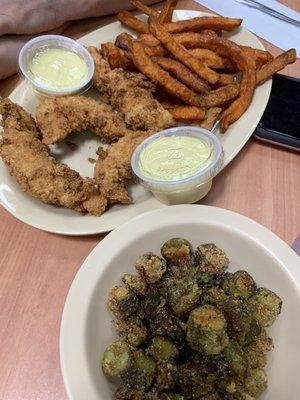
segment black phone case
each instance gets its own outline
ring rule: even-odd
[[[280,79],[279,83],[284,84],[284,80],[288,81],[294,85],[296,85],[298,90],[297,93],[297,99],[295,99],[296,118],[299,119],[298,130],[298,134],[292,135],[288,133],[283,131],[279,131],[268,126],[265,120],[267,119],[265,114],[269,113],[280,112],[280,110],[272,109],[271,101],[272,93],[271,94],[270,101],[266,108],[265,112],[255,131],[254,136],[258,139],[271,143],[276,144],[292,149],[300,151],[300,138],[299,134],[300,130],[300,109],[297,105],[299,101],[300,93],[300,80],[296,78],[291,77],[280,74],[276,74],[274,78]],[[282,116],[284,119],[284,112]],[[285,122],[288,123],[288,120]]]

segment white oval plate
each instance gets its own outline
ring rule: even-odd
[[[0,202],[9,212],[22,221],[32,226],[43,230],[60,234],[73,235],[88,235],[110,231],[135,216],[144,212],[165,207],[140,185],[132,185],[130,189],[134,202],[132,205],[115,205],[105,212],[102,216],[98,217],[88,215],[82,216],[74,211],[45,204],[23,192],[8,171],[4,164],[0,160]],[[258,123],[263,113],[269,98],[272,83],[270,80],[257,88],[251,105],[245,114],[234,124],[229,129],[224,135],[217,134],[221,140],[224,148],[225,158],[224,167],[233,159],[242,148],[250,137]],[[93,165],[88,162],[88,158],[97,158],[95,153],[99,145],[99,139],[90,134],[74,135],[69,139],[79,145],[77,151],[71,151],[64,143],[57,146],[51,146],[53,153],[57,155],[57,158],[79,172],[83,176],[93,176]],[[118,34],[125,30],[118,21],[92,32],[79,40],[82,44],[98,46],[103,42],[113,41]],[[34,115],[38,100],[31,89],[23,82],[10,95],[11,100],[21,105],[28,111]],[[245,28],[241,28],[229,37],[238,43],[262,49],[264,48],[259,40]],[[176,11],[176,19],[183,19],[206,14],[192,11]],[[88,93],[93,97],[97,94],[92,90]]]
[[[134,273],[134,264],[137,258],[146,251],[151,251],[159,255],[161,246],[169,238],[178,236],[188,239],[194,247],[201,243],[212,242],[226,251],[231,262],[229,270],[245,269],[253,276],[259,286],[264,286],[276,292],[283,300],[282,312],[275,324],[268,330],[275,343],[275,349],[269,354],[267,369],[269,388],[260,400],[300,400],[299,362],[300,354],[300,324],[298,316],[300,307],[300,259],[290,247],[270,231],[257,223],[245,217],[227,210],[213,207],[197,205],[179,205],[146,213],[133,219],[115,230],[100,242],[87,258],[75,277],[66,300],[63,313],[60,336],[60,360],[65,386],[70,400],[111,400],[116,387],[106,379],[101,370],[100,361],[105,348],[117,337],[112,322],[113,317],[107,309],[105,304],[109,290],[115,285],[120,283],[121,276],[125,273]]]

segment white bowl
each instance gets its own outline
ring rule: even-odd
[[[269,331],[275,342],[275,348],[271,353],[268,360],[267,372],[269,379],[269,388],[260,399],[267,400],[300,400],[300,322],[298,317],[300,308],[300,259],[289,246],[267,229],[247,218],[226,210],[212,207],[195,205],[180,205],[165,208],[138,216],[109,234],[90,254],[77,274],[72,285],[65,304],[61,325],[60,348],[61,366],[65,385],[69,398],[73,400],[111,400],[116,387],[105,378],[100,367],[100,361],[105,348],[116,336],[112,322],[112,315],[108,312],[105,303],[110,288],[119,282],[122,274],[133,271],[133,266],[138,256],[147,251],[159,253],[162,243],[171,237],[180,236],[190,240],[194,246],[204,242],[214,242],[226,251],[231,261],[230,270],[236,270],[242,268],[250,272],[260,286],[264,286],[278,293],[283,301],[282,313]]]

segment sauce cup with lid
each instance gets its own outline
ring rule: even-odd
[[[92,58],[87,49],[82,45],[76,41],[67,37],[59,35],[43,35],[34,38],[25,44],[21,50],[19,56],[19,68],[28,83],[32,86],[35,91],[44,96],[57,96],[72,95],[82,93],[88,89],[91,85],[92,79],[94,72],[94,63]]]
[[[221,169],[223,164],[223,149],[220,140],[212,133],[202,128],[187,126],[182,126],[174,128],[168,129],[153,135],[145,140],[137,147],[132,156],[131,163],[133,172],[138,181],[146,188],[151,191],[156,198],[163,203],[168,204],[180,204],[197,202],[205,196],[211,188],[213,179]]]

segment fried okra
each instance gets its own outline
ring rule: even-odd
[[[216,378],[214,374],[208,373],[203,370],[201,363],[194,360],[189,360],[183,364],[179,368],[179,386],[180,392],[185,398],[190,399],[197,399],[204,395],[210,393],[214,390],[215,380]]]
[[[228,344],[224,350],[224,354],[229,364],[229,368],[232,374],[236,377],[242,380],[245,376],[248,368],[248,361],[246,356],[244,352],[237,342],[231,340]]]
[[[174,313],[178,316],[182,316],[193,310],[199,303],[200,298],[201,294],[201,290],[197,284],[194,279],[188,278],[176,280],[171,280],[168,285],[167,294],[167,298],[172,309]]]
[[[152,384],[155,376],[156,370],[156,361],[150,356],[145,354],[142,350],[138,350],[133,353],[133,361],[132,368],[124,374],[122,375],[122,379],[126,386],[133,389],[137,389],[141,391],[147,390]]]
[[[112,377],[115,376],[120,376],[132,368],[133,362],[133,355],[131,350],[129,346],[126,342],[122,340],[118,340],[107,347],[104,353],[102,361],[102,366],[103,372],[107,375]]]
[[[231,394],[235,393],[237,389],[237,385],[235,381],[232,377],[228,376],[224,377],[217,381],[216,385],[219,392],[221,392],[225,394]]]
[[[122,278],[123,283],[127,286],[138,295],[145,295],[147,290],[147,285],[146,283],[140,276],[128,274],[124,274]]]
[[[220,307],[223,312],[228,325],[228,330],[232,333],[244,331],[248,330],[252,320],[252,316],[246,304],[242,301],[236,299],[232,297],[229,297],[224,304]]]
[[[268,385],[266,373],[261,369],[253,369],[248,372],[248,375],[244,382],[244,391],[251,396],[255,398],[265,391],[266,390]]]
[[[213,355],[221,353],[228,343],[228,337],[226,331],[227,325],[223,313],[213,306],[206,305],[193,310],[190,314],[188,322],[187,341],[191,348],[205,355]]]
[[[184,397],[178,394],[174,393],[167,393],[167,399],[170,400],[185,400]]]
[[[235,335],[235,337],[239,344],[243,346],[246,346],[253,342],[258,336],[264,332],[265,328],[260,325],[255,319],[252,319],[249,326],[245,326],[245,329],[239,332]]]
[[[233,297],[243,299],[247,299],[253,295],[256,290],[256,284],[251,275],[244,271],[240,270],[229,276],[225,278],[222,286],[225,292]]]
[[[222,400],[220,396],[217,392],[216,392],[203,396],[200,396],[202,397],[198,400]]]
[[[268,289],[264,288],[259,288],[249,300],[248,303],[249,307],[252,312],[254,317],[259,324],[265,327],[271,326],[275,321],[278,315],[280,314],[282,305],[282,300],[273,292]]]
[[[214,244],[210,243],[204,244],[198,246],[195,253],[196,261],[198,268],[199,272],[209,272],[215,274],[219,274],[223,272],[228,268],[229,264],[229,260],[225,252]]]
[[[117,329],[120,336],[124,338],[131,346],[136,347],[140,346],[147,338],[148,334],[148,330],[140,318],[136,315],[132,315],[124,320],[117,320]]]
[[[148,392],[144,398],[144,400],[169,400],[168,395],[160,390],[156,388],[155,388]]]
[[[149,329],[153,335],[164,335],[169,336],[173,340],[180,342],[185,339],[185,334],[183,331],[183,325],[180,319],[175,316],[167,306],[159,307],[149,315],[147,319],[149,327]]]
[[[109,294],[108,303],[108,307],[113,313],[117,319],[124,319],[132,314],[138,309],[139,305],[139,301],[137,297],[134,292],[127,288],[122,286],[115,286]]]
[[[181,238],[172,238],[163,244],[161,251],[162,255],[168,263],[177,265],[183,267],[190,267],[193,262],[193,251],[192,246],[189,241]]]
[[[238,392],[235,393],[233,398],[231,399],[234,400],[255,400],[254,397],[253,397],[248,394],[247,393],[238,391]]]
[[[225,304],[228,298],[224,291],[220,288],[216,287],[210,287],[204,291],[202,298],[202,303],[205,304],[217,307],[217,308],[222,309],[223,305]]]
[[[119,388],[115,394],[114,399],[115,400],[144,400],[145,398],[145,393],[141,391],[124,387],[123,386]]]
[[[267,355],[269,351],[273,349],[274,345],[273,344],[273,340],[269,337],[264,330],[260,335],[244,348],[244,351],[248,361],[249,368],[253,369],[260,368],[264,368],[267,363]]]
[[[178,368],[176,364],[175,363],[167,362],[160,362],[157,364],[156,373],[156,383],[159,388],[163,390],[169,390],[174,389],[178,381]]]
[[[147,283],[151,284],[155,283],[160,280],[166,271],[166,265],[165,261],[160,258],[152,253],[150,252],[145,254],[136,261],[135,267],[137,271],[140,275]]]
[[[161,336],[155,336],[152,340],[150,347],[148,348],[148,352],[158,361],[170,361],[176,359],[178,356],[178,350],[176,346],[172,340],[167,337]]]
[[[116,318],[116,326],[120,339],[109,346],[104,353],[102,363],[103,372],[110,377],[119,377],[122,382],[113,399],[118,400],[255,400],[267,388],[267,378],[263,369],[266,365],[268,352],[273,348],[273,340],[267,335],[266,327],[272,325],[281,310],[281,299],[273,292],[264,288],[258,288],[254,280],[248,272],[240,270],[233,273],[226,271],[229,261],[225,252],[212,243],[200,244],[194,253],[192,246],[187,240],[180,238],[172,238],[163,244],[161,250],[162,258],[152,253],[146,253],[138,259],[135,265],[138,275],[126,274],[122,277],[123,286],[115,286],[109,294],[108,306]]]

